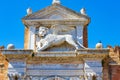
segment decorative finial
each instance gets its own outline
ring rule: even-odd
[[[32,14],[32,10],[33,9],[29,8],[27,10],[27,15],[28,15]]]
[[[8,44],[7,47],[8,50],[12,50],[16,48],[15,47],[14,44]]]
[[[99,49],[103,48],[102,42],[101,41],[96,44],[96,48]]]
[[[86,15],[87,15],[86,12],[85,8],[83,8],[80,10],[81,14]]]
[[[61,3],[60,0],[53,0],[52,4],[60,4]]]

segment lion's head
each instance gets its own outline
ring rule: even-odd
[[[42,37],[43,37],[47,34],[48,28],[44,27],[40,27],[39,30],[39,36]]]

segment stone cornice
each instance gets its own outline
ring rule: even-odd
[[[68,25],[72,26],[81,25],[87,25],[89,21],[82,19],[61,19],[63,20],[55,19],[52,20],[48,19],[34,19],[36,20],[32,19],[30,20],[23,20],[24,25],[30,26],[34,26],[37,27],[41,25],[50,26],[55,24]]]
[[[16,50],[15,49],[13,50],[1,50],[1,53],[4,54],[29,54],[33,53],[33,50],[18,50],[20,49]]]
[[[24,59],[30,56],[31,55],[25,54],[4,54],[8,60],[17,59],[15,60],[19,59],[18,60],[20,59]]]
[[[98,59],[102,59],[109,55],[110,54],[80,54],[76,56],[86,59],[84,58],[89,59],[93,59],[97,60]]]
[[[94,49],[88,48],[86,49],[81,49],[77,50],[77,53],[80,54],[109,54],[109,52],[110,50],[106,48],[98,49]]]
[[[38,53],[31,51],[33,50],[2,50],[3,54],[5,55],[8,60],[17,59],[15,60],[24,59],[26,60],[30,63],[49,63],[47,64],[56,63],[63,63],[61,64],[66,63],[79,63],[83,62],[84,59],[90,59],[99,60],[99,59],[101,60],[108,56],[109,54],[109,49],[100,49],[102,50],[94,49],[81,49],[76,51],[60,52],[45,52],[47,51],[40,52],[36,52]]]
[[[69,56],[55,57],[46,57],[48,56],[44,57],[40,57],[36,56],[27,58],[27,63],[32,64],[30,63],[35,64],[40,64],[44,63],[49,64],[54,64],[52,63],[57,64],[59,64],[57,63],[62,64],[66,63],[77,64],[85,62],[82,60],[87,60],[85,59],[89,60],[87,59],[94,60],[101,60],[108,56],[107,54],[78,54],[80,55],[73,56]]]
[[[102,50],[94,49],[86,49],[88,50],[84,49],[80,49],[82,50],[79,50],[75,52],[76,51],[64,52],[41,52],[37,53],[33,56],[28,58],[27,62],[28,60],[28,63],[38,64],[39,63],[53,64],[54,63],[58,64],[57,63],[61,64],[68,63],[74,63],[72,64],[77,63],[75,64],[83,62],[85,61],[82,61],[87,59],[88,61],[88,59],[93,60],[101,60],[108,56],[109,56],[109,49],[100,49]]]
[[[33,50],[1,50],[1,53],[9,60],[14,59],[18,60],[16,59],[24,59],[31,55],[33,52]]]

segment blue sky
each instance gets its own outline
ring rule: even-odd
[[[91,19],[91,21],[88,27],[88,40],[89,46],[90,48],[94,48],[96,43],[100,41],[102,41],[104,47],[106,47],[108,45],[113,45],[111,46],[120,45],[120,0],[61,0],[61,4],[77,12],[79,12],[82,7],[86,8],[87,13],[88,15]],[[21,18],[25,16],[26,14],[26,9],[29,7],[31,7],[33,11],[34,12],[35,12],[52,4],[52,0],[1,0],[0,3],[0,46],[3,45],[6,47],[10,43],[14,44],[16,48],[21,49],[23,48],[24,40],[24,26],[22,23]]]

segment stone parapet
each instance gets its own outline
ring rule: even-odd
[[[77,50],[77,53],[80,54],[109,54],[109,49],[106,48],[102,49],[91,49],[87,48],[89,49],[81,49]]]
[[[33,53],[33,50],[1,50],[2,54],[29,54]]]

